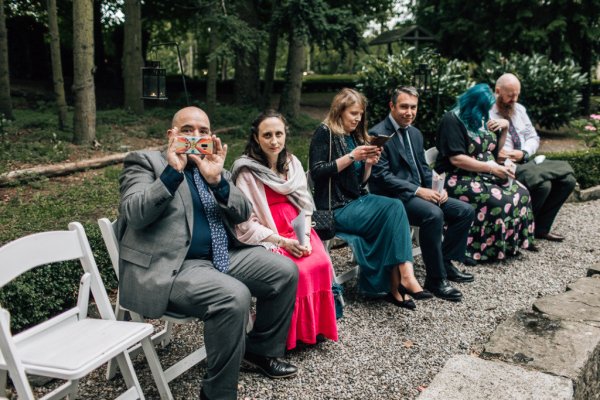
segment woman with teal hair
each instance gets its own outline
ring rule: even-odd
[[[533,250],[533,236],[534,228],[530,197],[527,189],[515,179],[514,172],[507,166],[499,165],[496,161],[499,149],[503,147],[510,122],[504,119],[489,119],[489,110],[495,102],[495,97],[490,87],[485,84],[477,84],[459,96],[456,106],[444,115],[437,133],[437,146],[439,153],[435,166],[437,173],[446,173],[446,188],[449,195],[471,204],[475,208],[476,218],[468,235],[466,255],[468,263],[501,259],[517,254],[520,247]]]

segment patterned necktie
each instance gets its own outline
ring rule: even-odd
[[[411,171],[412,182],[417,185],[420,185],[421,181],[420,175],[415,160],[411,144],[408,135],[408,129],[400,127],[399,132],[402,137],[405,149],[406,157],[408,161]]]
[[[521,141],[515,128],[511,121],[509,121],[509,131],[513,144],[513,148],[516,150],[521,150]]]
[[[229,270],[228,238],[222,221],[220,212],[217,204],[204,181],[201,177],[198,168],[194,168],[193,171],[195,185],[198,191],[209,225],[211,235],[212,249],[212,258],[213,264],[218,271],[225,273]]]

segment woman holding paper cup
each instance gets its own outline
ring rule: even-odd
[[[509,123],[504,119],[490,119],[488,115],[491,107],[495,102],[495,96],[487,84],[477,84],[458,97],[456,106],[445,114],[438,129],[437,141],[438,155],[435,168],[438,173],[446,173],[446,189],[451,196],[472,204],[477,215],[468,236],[466,256],[476,262],[502,259],[517,253],[520,248],[533,248],[533,239],[534,225],[529,192],[522,184],[515,180],[514,171],[510,166],[499,165],[495,160],[505,141]]]
[[[330,259],[319,238],[311,227],[311,216],[315,206],[308,190],[306,176],[299,160],[286,150],[285,142],[288,131],[287,123],[282,115],[274,111],[270,110],[259,115],[253,122],[250,135],[243,155],[234,162],[232,169],[233,179],[236,185],[252,202],[253,212],[249,220],[236,227],[238,239],[245,243],[262,245],[270,250],[290,258],[298,265],[299,275],[296,303],[287,339],[287,350],[295,348],[298,342],[309,344],[316,344],[318,335],[337,341],[336,316],[332,291],[333,271]]]

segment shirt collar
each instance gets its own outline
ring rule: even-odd
[[[401,127],[395,120],[390,113],[388,116],[388,117],[392,124],[394,128],[394,132],[398,132],[398,131],[400,128],[405,129],[407,129],[411,126],[409,125],[405,127]]]

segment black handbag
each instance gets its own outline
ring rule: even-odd
[[[320,239],[324,241],[332,239],[335,235],[335,224],[333,212],[331,209],[331,176],[329,179],[329,204],[328,202],[329,208],[326,210],[316,210],[313,212],[312,219],[314,224],[314,228],[318,235]],[[332,134],[329,130],[330,138],[329,161],[331,163],[332,149]]]

